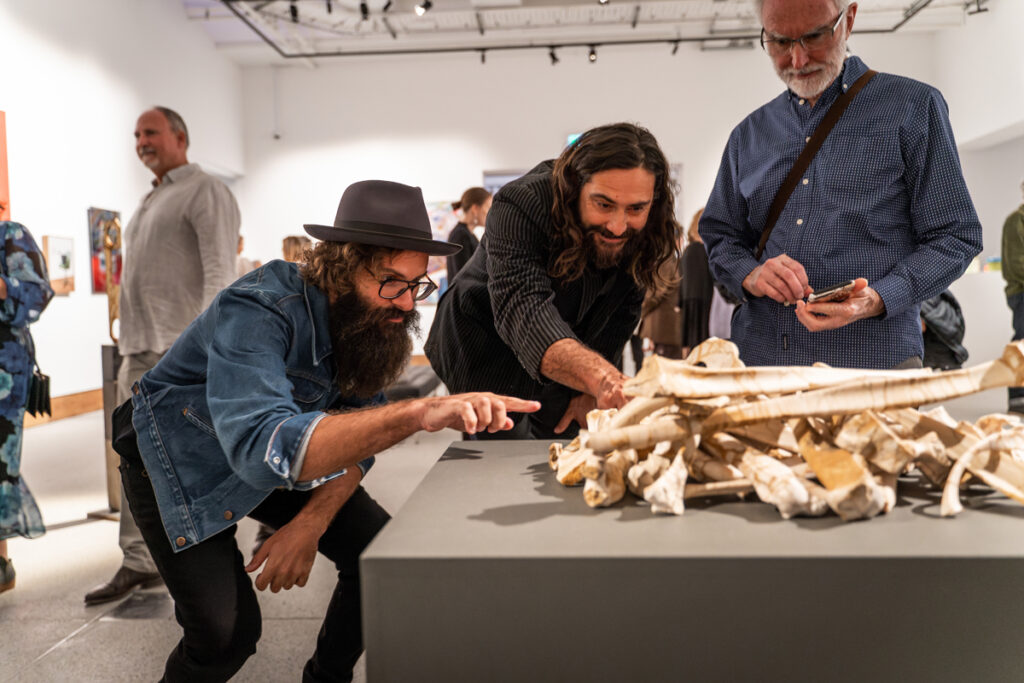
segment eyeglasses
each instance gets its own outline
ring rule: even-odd
[[[427,298],[437,289],[437,285],[428,278],[416,281],[409,281],[397,278],[390,277],[382,280],[378,280],[380,287],[378,293],[381,298],[389,300],[400,298],[407,291],[411,290],[414,301],[421,301]],[[372,275],[374,274],[367,269]]]
[[[832,23],[830,28],[826,25],[794,39],[790,37],[769,35],[763,27],[760,38],[761,47],[772,56],[780,56],[789,52],[795,44],[800,44],[805,51],[815,51],[827,47],[847,10],[845,8]]]

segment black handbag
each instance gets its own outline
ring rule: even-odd
[[[44,415],[51,415],[50,384],[50,377],[42,373],[37,363],[34,362],[33,372],[30,378],[26,408],[26,412],[37,417]]]

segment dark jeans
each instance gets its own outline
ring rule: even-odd
[[[163,680],[170,682],[228,681],[254,652],[261,633],[261,614],[250,576],[244,570],[245,561],[237,546],[235,525],[181,552],[174,552],[163,527],[150,481],[139,454],[129,409],[118,408],[113,419],[114,448],[121,456],[121,476],[134,518],[175,603],[175,616],[185,633],[167,660]],[[316,649],[303,671],[303,681],[351,681],[352,669],[362,651],[360,588],[357,557],[391,517],[360,486],[334,519],[319,541],[319,551],[336,565],[339,578],[318,637]],[[278,529],[291,520],[309,499],[310,492],[275,490],[249,516]]]
[[[1012,312],[1012,323],[1014,332],[1012,341],[1024,339],[1024,293],[1019,293],[1007,297],[1007,303]],[[1015,412],[1024,413],[1024,387],[1010,387],[1008,390],[1008,409]]]

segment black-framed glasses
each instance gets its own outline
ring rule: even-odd
[[[422,280],[410,281],[392,277],[379,280],[380,286],[378,293],[381,298],[389,300],[400,298],[406,291],[411,291],[414,301],[421,301],[427,298],[437,289],[437,285],[428,277]]]
[[[788,53],[792,48],[794,44],[800,44],[805,51],[815,51],[827,47],[848,9],[843,9],[830,27],[826,25],[805,34],[796,39],[783,36],[776,36],[768,34],[766,30],[762,27],[760,39],[761,47],[772,56],[778,56]]]

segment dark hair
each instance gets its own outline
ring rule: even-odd
[[[452,204],[453,210],[464,209],[468,209],[474,206],[482,205],[492,194],[484,188],[480,187],[471,187],[464,192],[460,200]]]
[[[679,255],[679,239],[683,230],[674,217],[674,188],[668,164],[654,137],[647,129],[628,123],[616,123],[588,130],[563,151],[555,163],[552,176],[554,199],[552,210],[554,259],[547,272],[550,276],[572,281],[581,277],[586,266],[586,229],[579,216],[579,200],[582,187],[597,173],[606,170],[644,168],[655,175],[655,188],[652,205],[645,228],[637,234],[638,248],[623,266],[637,284],[643,288],[661,290],[670,285],[659,272],[662,263]]]
[[[175,111],[169,108],[161,106],[152,107],[163,114],[167,120],[171,131],[176,133],[180,132],[184,133],[185,139],[186,149],[188,148],[190,141],[188,130],[183,118]]]
[[[366,244],[324,241],[316,244],[312,249],[307,251],[307,261],[299,266],[299,273],[303,280],[325,292],[332,300],[354,291],[354,276],[362,266],[375,271],[385,257],[395,255],[403,250]]]

